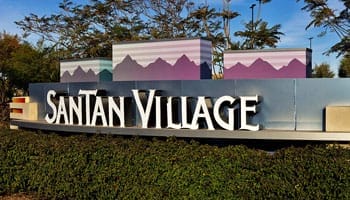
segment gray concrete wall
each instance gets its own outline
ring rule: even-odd
[[[139,90],[156,89],[162,91],[162,96],[206,96],[214,99],[224,95],[234,96],[257,95],[261,96],[263,101],[258,105],[261,111],[250,119],[252,123],[263,125],[263,129],[276,130],[320,131],[324,131],[324,110],[327,105],[338,106],[350,105],[350,79],[270,79],[268,80],[207,80],[185,81],[136,81],[114,82],[76,83],[51,83],[31,84],[29,88],[31,100],[39,103],[39,120],[43,120],[46,114],[51,112],[49,107],[46,102],[46,95],[49,90],[53,90],[60,91],[70,96],[77,96],[79,89],[100,89],[106,91],[106,96],[132,96],[131,89],[141,89]],[[139,121],[138,117],[135,117],[133,123],[137,125]]]

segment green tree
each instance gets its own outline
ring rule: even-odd
[[[329,4],[327,0],[304,0],[305,5],[302,9],[310,13],[311,18],[311,22],[307,25],[306,29],[312,27],[322,27],[323,31],[318,36],[322,36],[329,32],[333,32],[337,34],[340,40],[340,41],[331,47],[329,51],[326,52],[327,54],[332,53],[337,53],[338,56],[347,54],[350,50],[350,6],[350,0],[339,0],[344,4],[342,10],[338,10],[334,8],[329,7]]]
[[[221,27],[221,23],[218,19],[218,14],[214,8],[210,8],[210,7],[206,5],[207,6],[201,6],[191,12],[190,13],[188,17],[189,23],[188,25],[189,33],[196,37],[205,37],[210,39],[214,39],[215,36],[219,34],[218,31],[219,31]]]
[[[2,104],[8,101],[10,96],[12,92],[10,84],[10,80],[8,76],[8,74],[12,68],[11,64],[11,60],[13,53],[17,51],[20,47],[20,40],[18,36],[16,35],[12,35],[8,34],[5,32],[1,33],[0,34],[0,85],[1,89],[0,90],[0,104]]]
[[[281,26],[280,24],[275,25],[270,28],[268,27],[268,23],[264,21],[260,20],[259,20],[253,23],[250,22],[245,24],[245,30],[243,31],[238,31],[234,33],[235,35],[236,36],[244,38],[244,40],[242,44],[242,48],[245,49],[262,49],[266,47],[271,47],[275,48],[280,39],[280,35],[284,35],[284,33],[280,32]]]
[[[330,65],[326,63],[322,63],[319,65],[316,64],[313,70],[312,75],[313,78],[333,78],[335,74],[330,70]]]
[[[55,51],[49,48],[43,48],[42,42],[38,42],[37,47],[34,47],[28,43],[24,42],[16,35],[10,35],[6,33],[2,33],[0,36],[0,53],[1,57],[0,62],[0,82],[1,90],[0,99],[2,103],[8,100],[8,98],[12,96],[14,92],[20,90],[27,91],[29,83],[57,81],[59,76],[58,58],[55,54]]]
[[[52,50],[45,48],[34,47],[28,43],[24,43],[13,53],[10,59],[11,64],[11,68],[8,73],[11,83],[15,88],[23,90],[26,92],[28,89],[29,83],[47,82],[58,81],[59,66],[58,59],[54,55],[50,55]]]
[[[349,77],[350,77],[350,55],[348,54],[344,56],[341,61],[340,64],[338,71],[338,76],[342,78]]]
[[[191,10],[194,5],[194,3],[188,0],[170,0],[166,1],[162,0],[158,1],[150,0],[142,0],[140,2],[142,13],[146,18],[145,24],[147,24],[147,29],[151,37],[156,39],[171,38],[179,38],[188,36],[190,32],[187,27],[189,22],[188,17]]]
[[[56,48],[65,50],[67,54],[61,55],[63,58],[72,57],[111,57],[111,47],[113,42],[131,40],[136,40],[144,34],[144,25],[140,17],[139,5],[137,1],[92,0],[86,5],[76,5],[70,0],[64,0],[59,4],[60,13],[40,17],[35,14],[31,14],[20,21],[15,22],[25,32],[25,36],[32,34],[36,34],[44,38],[45,41],[49,41]]]
[[[230,1],[225,0],[224,8],[222,12],[218,14],[223,18],[223,25],[225,40],[225,47],[226,49],[230,49],[232,45],[232,43],[230,39],[231,35],[230,34],[230,20],[231,20],[239,16],[240,14],[237,12],[235,12],[231,11],[228,2]]]
[[[230,42],[230,38],[227,38],[228,32],[222,33],[222,27],[221,18],[227,21],[234,18],[238,16],[238,13],[230,11],[218,12],[213,8],[208,7],[210,6],[204,5],[206,6],[200,6],[196,9],[191,12],[189,16],[189,28],[191,36],[198,37],[204,37],[211,40],[213,45],[213,65],[219,67],[220,73],[222,73],[223,62],[222,53],[225,48],[225,38]],[[217,76],[217,73],[214,66],[213,70],[214,76]],[[217,79],[218,77],[213,77]]]

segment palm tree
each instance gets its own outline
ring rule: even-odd
[[[243,48],[248,49],[262,49],[266,47],[271,47],[275,48],[277,43],[279,42],[281,34],[282,35],[284,35],[284,33],[280,32],[281,26],[280,24],[274,25],[273,27],[269,28],[267,22],[260,20],[257,21],[253,23],[254,27],[253,29],[252,27],[252,22],[246,23],[245,26],[245,30],[243,31],[239,31],[235,32],[235,36],[241,37],[244,38],[243,45],[242,43]]]
[[[256,21],[260,20],[261,12],[262,4],[264,4],[269,2],[272,0],[257,0],[259,3],[258,8],[258,12]]]
[[[220,49],[223,45],[223,36],[221,32],[221,23],[218,19],[219,15],[214,8],[211,8],[207,5],[202,5],[190,13],[188,19],[190,21],[188,29],[192,31],[192,36],[201,37],[205,37],[211,40],[214,48],[213,53],[214,58],[213,61],[213,65],[217,65],[222,66],[222,57],[220,53],[219,54]],[[212,69],[216,75],[215,69],[216,68],[212,68]]]
[[[198,33],[199,32],[202,32],[201,27],[201,25],[204,30],[202,30],[206,33],[206,37],[211,38],[212,36],[211,23],[212,25],[211,19],[215,18],[216,12],[214,8],[209,8],[209,6],[205,5],[206,6],[202,6],[195,10],[190,13],[189,18],[191,18],[196,20],[196,22],[191,25],[193,25],[199,26],[197,27],[190,27],[194,29],[199,29]]]
[[[229,24],[230,20],[240,15],[239,14],[238,12],[233,12],[229,10],[222,10],[224,11],[218,14],[221,15],[223,19],[224,23],[224,31],[226,42],[226,48],[228,48],[229,49],[231,45],[230,38],[230,31]]]
[[[307,29],[313,26],[316,27],[322,27],[324,31],[323,31],[318,35],[321,36],[325,35],[328,31],[336,33],[340,40],[339,42],[332,46],[330,50],[326,54],[337,52],[339,57],[341,55],[346,55],[350,50],[350,0],[340,0],[343,4],[342,8],[337,10],[333,8],[329,7],[329,3],[325,0],[304,0],[306,5],[301,9],[310,13],[311,18],[311,22],[307,25],[306,29]]]
[[[223,0],[224,9],[223,10],[219,15],[223,18],[224,29],[225,41],[225,47],[226,49],[230,49],[231,48],[230,33],[230,20],[238,16],[239,16],[239,14],[238,12],[234,12],[230,10],[230,1],[232,0]]]

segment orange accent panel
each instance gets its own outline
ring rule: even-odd
[[[23,113],[23,109],[13,108],[11,108],[11,112],[14,113]]]
[[[23,96],[23,98],[19,97],[15,98],[13,98],[12,102],[15,103],[25,103],[25,99],[26,100]]]

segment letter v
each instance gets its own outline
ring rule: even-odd
[[[146,108],[144,109],[141,101],[139,95],[139,90],[132,90],[137,107],[138,110],[141,118],[142,124],[142,128],[148,128],[148,123],[152,106],[156,90],[152,89],[150,90],[149,91],[148,99],[147,101]]]

